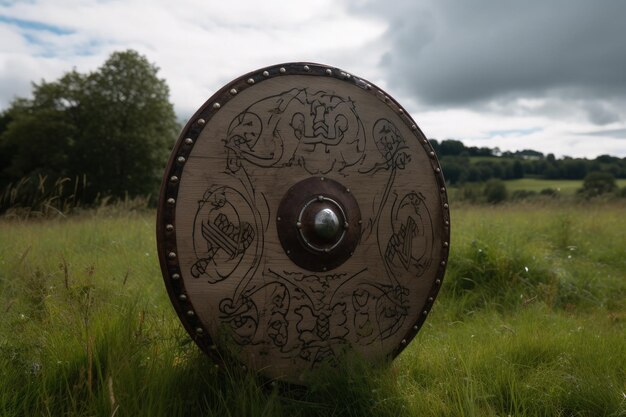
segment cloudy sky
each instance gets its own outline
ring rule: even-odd
[[[160,68],[160,76],[167,80],[179,119],[185,120],[222,85],[244,73],[267,65],[295,61],[312,61],[336,66],[379,85],[408,109],[428,137],[437,139],[456,138],[469,145],[498,147],[503,150],[532,149],[563,155],[592,157],[605,153],[626,156],[626,1],[617,0],[593,1],[570,0],[505,2],[494,0],[455,1],[447,0],[318,0],[309,3],[290,0],[253,1],[177,0],[0,0],[0,109],[4,109],[15,96],[29,96],[32,81],[53,80],[73,68],[85,73],[100,66],[111,52],[131,48],[140,52]]]

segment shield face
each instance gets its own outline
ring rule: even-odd
[[[340,360],[342,355],[356,353],[371,361],[396,356],[417,333],[431,308],[443,278],[448,255],[450,226],[446,190],[441,170],[431,146],[410,116],[389,96],[366,81],[332,67],[297,63],[265,68],[246,75],[230,83],[208,100],[189,121],[173,150],[163,182],[158,212],[157,239],[163,276],[173,304],[186,329],[201,348],[216,359],[226,354],[271,378],[302,383],[302,374],[324,362]]]

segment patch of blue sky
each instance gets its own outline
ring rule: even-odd
[[[488,137],[517,137],[526,136],[535,133],[540,132],[544,129],[537,127],[532,127],[534,128],[515,129],[493,130],[488,132]]]
[[[0,25],[6,25],[14,27],[26,41],[35,48],[32,52],[34,56],[45,58],[55,57],[71,51],[72,55],[88,56],[93,54],[101,46],[101,42],[86,40],[78,43],[74,40],[60,49],[60,45],[59,38],[77,34],[77,32],[62,27],[34,21],[14,18],[0,15]]]
[[[54,46],[48,42],[42,37],[40,32],[26,31],[28,32],[22,33],[23,38],[31,45],[36,47],[32,52],[34,56],[39,57],[45,58],[49,58],[57,56]]]
[[[104,40],[92,39],[91,40],[87,40],[81,43],[76,45],[73,51],[76,56],[90,56],[96,54],[102,50],[105,46],[110,44]]]
[[[39,22],[0,15],[0,23],[3,23],[17,27],[24,30],[33,31],[41,31],[51,33],[57,35],[68,35],[74,33],[74,31],[58,26],[46,24],[46,23]]]

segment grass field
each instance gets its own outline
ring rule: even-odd
[[[452,206],[453,231],[449,269],[431,317],[410,346],[393,362],[369,367],[356,359],[339,369],[328,369],[309,390],[268,383],[233,366],[218,370],[189,340],[168,301],[155,254],[154,214],[128,212],[89,214],[58,220],[0,220],[0,416],[545,416],[626,416],[626,205],[622,203],[561,206],[545,202],[494,207]]]
[[[583,182],[582,180],[552,180],[528,178],[521,178],[523,179],[509,180],[505,181],[505,184],[509,192],[520,190],[539,192],[544,189],[549,188],[555,189],[564,195],[574,195],[578,189],[582,188]],[[626,179],[617,179],[616,183],[619,188],[626,187]]]

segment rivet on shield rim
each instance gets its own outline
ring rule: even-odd
[[[449,245],[449,244],[447,241],[443,243],[444,248],[445,247],[448,247]]]
[[[448,203],[444,203],[443,207],[447,209],[449,207]]]
[[[237,90],[234,88],[230,90],[230,94],[235,95],[237,94]]]
[[[268,77],[270,75],[268,71],[263,71],[262,75],[266,77]]]
[[[417,130],[417,127],[414,123],[411,127],[412,130],[415,131]]]
[[[200,334],[204,334],[202,333],[204,332],[202,328],[198,327],[197,329],[196,327],[196,333]]]
[[[181,156],[180,155],[177,159],[177,162],[182,164],[183,163],[187,162],[186,161],[185,157]]]
[[[201,126],[205,125],[206,122],[205,119],[201,118],[197,120],[197,124]]]
[[[432,297],[430,297],[428,298],[429,302],[433,302],[434,300],[434,298]]]
[[[189,315],[190,317],[195,315],[195,312],[192,310],[188,310],[187,313],[188,317]]]
[[[414,325],[413,328],[414,330],[418,330],[419,326],[418,325]]]
[[[193,139],[189,138],[186,138],[184,141],[185,144],[188,145],[192,145],[193,143]]]
[[[170,232],[174,230],[174,226],[172,224],[168,224],[165,226],[166,230],[166,231]]]
[[[175,273],[171,275],[171,278],[174,280],[178,280],[180,279],[180,275],[177,273]]]
[[[255,83],[255,82],[253,78],[249,78],[247,81],[247,83],[251,85]]]
[[[446,190],[445,187],[441,187],[440,191],[443,192],[447,191]]]
[[[406,339],[402,339],[401,342],[401,344],[406,345],[407,342]]]
[[[428,313],[427,309],[426,311],[425,309],[422,314],[425,315],[429,314]]]
[[[279,72],[283,74],[286,73],[286,69],[283,67],[282,66],[279,70]]]
[[[175,200],[174,198],[169,198],[168,197],[167,202],[170,205],[174,205],[176,201]]]
[[[217,103],[214,103],[212,107],[215,109],[219,109],[221,107],[220,103],[216,102]]]
[[[441,265],[444,266],[446,265],[446,261],[441,261]]]
[[[188,300],[187,299],[187,296],[184,294],[182,294],[179,296],[179,300],[184,301]]]
[[[168,258],[171,259],[176,259],[177,256],[175,252],[169,252],[168,254]]]
[[[435,157],[435,152],[431,151],[430,150],[429,154],[431,157]]]
[[[436,167],[435,170],[435,172],[440,173],[441,171],[442,170],[438,167]]]
[[[310,72],[310,67],[307,65],[306,65],[302,68],[304,68],[304,70],[308,72],[309,70]]]
[[[332,70],[330,69],[326,69],[326,71],[325,71],[327,75],[332,75]]]
[[[171,176],[170,181],[174,183],[177,183],[179,179],[177,176]]]

